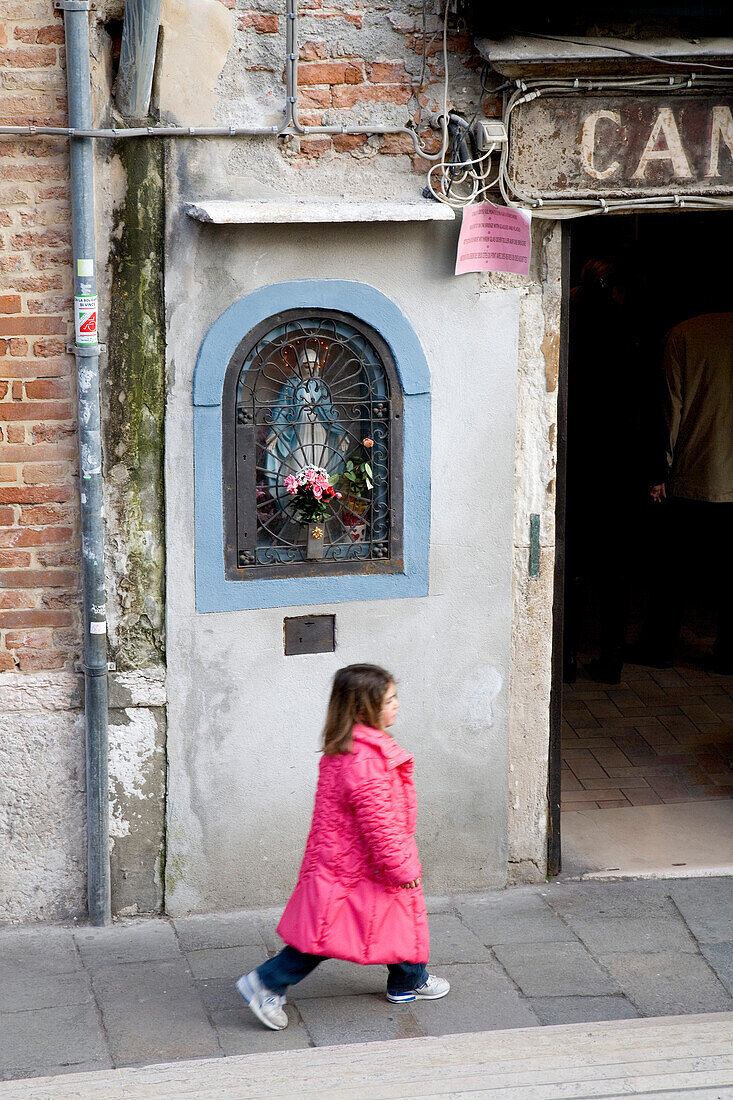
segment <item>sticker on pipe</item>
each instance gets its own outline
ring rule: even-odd
[[[74,297],[75,307],[75,321],[76,341],[77,345],[94,345],[98,343],[97,323],[98,305],[97,295],[82,296],[78,295]]]

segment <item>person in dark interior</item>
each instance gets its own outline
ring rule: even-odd
[[[564,680],[575,680],[583,602],[589,586],[597,595],[600,617],[599,657],[586,666],[592,678],[601,682],[620,682],[629,611],[630,586],[643,511],[648,502],[648,427],[653,402],[649,356],[645,353],[630,288],[631,282],[626,265],[621,259],[595,258],[582,268],[580,285],[571,292],[569,364],[564,655]]]
[[[639,645],[628,652],[630,661],[660,668],[671,667],[682,620],[685,601],[693,581],[711,579],[718,610],[718,634],[713,650],[712,668],[720,673],[733,674],[733,581],[730,558],[733,533],[733,312],[704,314],[680,323],[669,332],[663,358],[664,374],[663,403],[666,434],[665,474],[650,488],[651,497],[663,507],[663,540],[651,588],[647,620]]]

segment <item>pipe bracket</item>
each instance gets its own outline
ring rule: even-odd
[[[108,347],[105,344],[99,343],[94,345],[87,345],[67,344],[65,349],[68,354],[74,354],[83,357],[93,357],[106,352]]]
[[[106,662],[104,666],[90,666],[83,663],[81,665],[81,669],[85,676],[87,675],[91,677],[99,677],[106,676],[109,671]]]
[[[89,11],[93,8],[90,0],[54,0],[54,9],[66,11]]]

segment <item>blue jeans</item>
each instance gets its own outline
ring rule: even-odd
[[[286,945],[279,954],[263,963],[256,971],[261,982],[271,991],[280,995],[285,993],[288,987],[300,981],[313,971],[326,957],[303,953],[292,947]],[[404,993],[412,990],[426,981],[428,974],[426,965],[421,963],[388,964],[388,974],[387,991],[392,994]]]

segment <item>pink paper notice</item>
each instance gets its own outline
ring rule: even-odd
[[[493,204],[486,201],[464,207],[456,263],[455,274],[459,275],[467,272],[488,271],[505,272],[528,275],[531,250],[530,214],[522,210]]]

